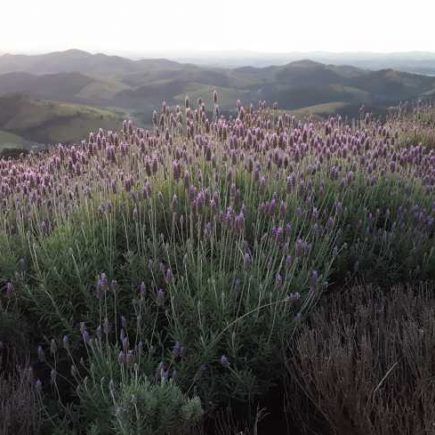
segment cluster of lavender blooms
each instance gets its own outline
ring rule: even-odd
[[[217,173],[223,168],[229,179],[241,171],[252,174],[252,178],[261,187],[278,181],[287,182],[288,190],[308,194],[310,189],[310,177],[322,169],[329,178],[337,180],[344,186],[352,184],[359,173],[367,174],[370,183],[375,183],[381,177],[397,173],[402,176],[420,181],[430,193],[434,191],[435,151],[419,145],[403,146],[399,139],[403,133],[403,125],[395,122],[382,124],[368,118],[354,126],[346,125],[339,116],[320,122],[301,122],[289,114],[267,109],[262,103],[256,110],[251,106],[245,109],[239,103],[237,117],[228,119],[221,116],[211,121],[207,118],[203,102],[195,110],[188,108],[183,112],[178,106],[173,113],[165,103],[154,132],[134,127],[131,121],[124,123],[122,132],[102,131],[90,134],[89,139],[78,146],[55,146],[45,155],[34,155],[18,160],[0,160],[0,196],[2,215],[18,214],[25,220],[33,217],[36,209],[47,218],[39,223],[42,231],[48,231],[51,227],[54,213],[61,211],[63,215],[78,207],[90,197],[95,196],[102,200],[110,200],[110,193],[125,191],[134,198],[149,196],[155,181],[164,178],[183,181],[193,199],[192,204],[200,206],[205,203],[206,193],[201,185],[201,169],[205,163]],[[266,214],[273,215],[283,205],[274,198],[261,207]],[[213,202],[212,207],[219,208],[219,192],[213,192]],[[413,133],[416,128],[415,123],[408,127]],[[235,185],[233,194],[237,197],[237,189]],[[198,184],[191,183],[194,177]]]
[[[98,130],[78,146],[57,145],[45,153],[26,156],[16,160],[0,160],[0,231],[7,235],[9,249],[16,237],[23,237],[21,246],[32,247],[26,262],[35,269],[34,280],[43,276],[36,249],[81,211],[109,225],[115,218],[122,222],[125,239],[126,251],[112,258],[142,257],[147,246],[148,261],[137,268],[129,284],[135,291],[133,304],[145,310],[134,319],[152,319],[150,330],[153,335],[158,325],[162,326],[158,342],[167,341],[170,351],[163,353],[166,359],[153,366],[155,380],[159,382],[178,378],[176,367],[180,361],[192,364],[194,375],[182,373],[191,382],[197,378],[198,367],[214,367],[219,372],[236,372],[247,356],[237,354],[236,348],[247,349],[257,343],[256,337],[236,337],[236,331],[241,322],[251,322],[252,330],[261,321],[268,346],[276,335],[276,347],[287,329],[277,335],[274,328],[286,327],[299,318],[318,296],[335,268],[341,273],[357,273],[364,265],[366,253],[380,263],[387,262],[400,251],[411,273],[433,278],[433,242],[435,226],[435,149],[407,141],[419,124],[408,124],[403,113],[382,123],[366,113],[357,122],[349,123],[337,115],[321,121],[302,121],[263,102],[245,107],[238,100],[233,117],[220,113],[216,92],[211,114],[200,99],[194,108],[187,98],[184,109],[163,104],[160,112],[153,115],[153,129],[136,128],[132,121],[125,121],[119,132]],[[110,343],[115,346],[117,366],[130,371],[143,362],[144,345],[151,356],[155,345],[140,326],[134,335],[126,324],[132,319],[107,319],[107,304],[121,307],[129,278],[91,269],[91,276],[99,276],[89,287],[99,307],[90,319],[74,318],[72,329],[79,327],[82,342],[93,358],[99,351],[98,343]],[[56,292],[61,281],[51,286],[41,278],[31,296],[62,302]],[[4,275],[7,298],[32,284],[22,279]],[[210,339],[217,349],[214,353],[192,334],[177,338],[175,333],[197,326],[202,340]],[[252,347],[252,359],[257,365],[263,350]],[[420,106],[415,113],[424,114],[434,111],[430,106]],[[158,258],[156,245],[161,247],[166,259]],[[91,335],[84,319],[94,327]],[[41,347],[38,353],[41,360],[46,359]],[[69,338],[65,335],[64,346],[68,350]],[[404,199],[398,194],[403,191],[410,194]],[[224,282],[218,281],[226,274],[230,278]],[[69,313],[73,318],[79,310]],[[55,382],[55,370],[50,378]]]

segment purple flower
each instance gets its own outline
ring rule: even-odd
[[[9,280],[6,284],[6,296],[10,297],[14,293],[14,289],[15,290],[13,285]]]
[[[104,295],[104,294],[108,289],[108,281],[107,277],[105,273],[101,273],[98,278],[96,286],[96,295],[97,299],[101,299]]]
[[[169,268],[168,268],[165,273],[165,282],[168,284],[172,282],[174,277],[173,276],[172,270]]]
[[[55,339],[51,339],[50,344],[50,352],[53,356],[57,351],[57,345]]]
[[[168,381],[169,379],[169,369],[166,364],[162,361],[163,362],[160,362],[156,370],[156,374],[155,374],[157,382],[158,381],[163,382],[163,383]]]
[[[166,295],[165,291],[163,289],[159,288],[156,295],[156,299],[157,305],[162,306],[164,303]]]
[[[139,294],[141,298],[145,297],[146,293],[146,287],[144,282],[141,282],[140,286],[139,287]]]
[[[314,269],[311,275],[311,288],[312,290],[316,290],[318,286],[319,279],[319,275],[317,271],[315,270]]]
[[[38,358],[40,362],[44,362],[45,360],[45,353],[42,347],[43,346],[38,346],[37,350]]]
[[[89,332],[85,329],[84,331],[83,329],[82,336],[83,340],[85,344],[89,344],[90,342],[90,337]]]
[[[235,228],[236,231],[241,233],[242,232],[243,232],[245,224],[245,218],[243,213],[241,211],[240,214],[237,215],[234,222]]]
[[[221,365],[225,368],[228,369],[230,366],[230,362],[228,358],[223,354],[222,356],[221,354],[220,361],[219,359]]]
[[[52,384],[55,384],[56,383],[56,379],[57,375],[55,370],[53,368],[50,373],[50,379]]]
[[[301,296],[299,292],[294,292],[296,293],[290,293],[287,297],[287,301],[293,304],[297,303],[300,299]]]
[[[172,352],[175,358],[181,358],[183,355],[185,350],[183,345],[178,341],[176,341],[173,347]]]
[[[124,352],[127,352],[129,348],[129,341],[127,336],[124,336],[122,339],[122,348]]]
[[[125,317],[123,316],[121,316],[121,325],[124,330],[127,330],[127,321]]]
[[[110,333],[110,329],[111,329],[110,323],[107,318],[108,317],[106,317],[103,323],[103,330],[106,336],[107,335]]]
[[[118,355],[118,362],[120,365],[124,365],[126,362],[126,356],[125,352],[121,351],[120,351]]]
[[[252,262],[252,259],[249,253],[245,253],[244,256],[243,265],[244,263],[244,268],[247,269],[251,266]]]

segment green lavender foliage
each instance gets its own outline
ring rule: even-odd
[[[99,382],[85,381],[78,391],[78,395],[83,411],[83,418],[86,433],[105,434],[122,434],[126,435],[141,434],[150,435],[154,434],[159,435],[181,434],[186,433],[201,420],[203,412],[199,398],[195,397],[189,399],[185,397],[178,386],[172,381],[157,383],[152,383],[144,376],[137,376],[125,380],[117,386],[112,386],[103,380]]]
[[[200,407],[208,413],[225,406],[241,407],[248,415],[268,392],[281,383],[285,364],[285,349],[297,326],[313,308],[327,287],[362,280],[387,287],[398,282],[435,279],[434,228],[433,152],[410,144],[409,151],[399,139],[413,129],[401,118],[388,120],[385,126],[368,118],[348,126],[336,118],[314,124],[298,122],[291,117],[261,106],[258,110],[239,110],[237,120],[213,119],[211,127],[203,107],[196,118],[188,110],[171,112],[165,105],[152,133],[141,131],[126,123],[119,133],[100,131],[81,147],[56,147],[43,156],[30,155],[16,164],[0,160],[3,179],[0,215],[0,286],[13,282],[14,294],[1,296],[2,309],[23,312],[39,333],[48,358],[41,358],[44,393],[58,401],[57,416],[68,427],[90,433],[130,433],[136,431],[172,431],[172,424],[181,430],[197,421]]]

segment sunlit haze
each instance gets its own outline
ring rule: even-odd
[[[166,52],[178,53],[199,51],[246,50],[261,52],[318,51],[365,51],[384,52],[417,50],[422,51],[435,51],[435,38],[433,32],[433,19],[435,12],[434,0],[414,0],[411,4],[404,0],[366,0],[358,2],[347,0],[307,0],[295,2],[288,0],[269,0],[265,2],[256,0],[221,0],[217,2],[204,0],[164,1],[129,0],[121,2],[113,0],[77,0],[70,2],[55,0],[15,0],[1,3],[2,24],[0,28],[0,52],[14,52],[29,53],[76,48],[97,52],[143,54]]]

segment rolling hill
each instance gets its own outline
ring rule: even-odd
[[[26,149],[30,146],[30,142],[19,136],[15,134],[6,131],[0,130],[0,153],[5,149],[12,149],[16,148],[21,149]]]
[[[13,55],[0,55],[0,95],[18,92],[41,98],[105,107],[118,107],[129,110],[149,113],[164,99],[176,105],[185,94],[205,97],[212,88],[219,87],[225,97],[220,103],[224,110],[232,108],[236,98],[243,98],[245,103],[255,103],[260,99],[278,102],[282,109],[298,109],[319,104],[338,102],[353,104],[391,104],[401,100],[431,94],[435,89],[435,77],[400,72],[389,69],[374,71],[343,65],[328,65],[308,60],[296,61],[282,66],[228,68],[216,68],[179,63],[162,59],[153,59],[136,61],[120,57],[101,54],[92,54],[77,50],[35,56]]]
[[[89,131],[95,130],[100,127],[110,129],[117,128],[123,117],[121,113],[78,105],[37,99],[17,94],[0,97],[0,131],[4,132],[0,139],[0,145],[6,146],[10,141],[20,144],[20,140],[23,140],[22,146],[32,143],[44,144],[63,143],[71,143],[79,141],[88,135]]]
[[[329,65],[309,60],[301,60],[278,66],[227,68],[193,65],[161,59],[134,60],[101,54],[92,54],[78,50],[69,51],[30,56],[20,55],[0,55],[0,96],[23,94],[28,96],[29,100],[19,100],[22,107],[26,101],[31,105],[30,112],[34,114],[37,99],[48,100],[59,105],[50,111],[43,103],[46,120],[38,125],[24,128],[24,137],[36,141],[71,140],[82,136],[81,132],[101,116],[106,125],[119,116],[114,112],[125,111],[145,125],[150,123],[152,111],[160,106],[162,99],[171,105],[183,104],[185,95],[189,95],[194,103],[201,96],[211,110],[210,97],[214,88],[218,90],[221,111],[232,111],[237,98],[245,104],[256,103],[260,100],[276,101],[281,109],[304,113],[325,114],[333,105],[340,113],[354,115],[361,104],[381,110],[402,100],[435,95],[435,77],[408,73],[387,69],[373,71],[346,65]],[[68,116],[62,115],[69,106],[61,103],[79,105],[79,109],[67,110]],[[73,134],[73,126],[77,126],[80,132]],[[0,113],[5,102],[3,98],[0,102]],[[16,131],[21,136],[21,127]]]

